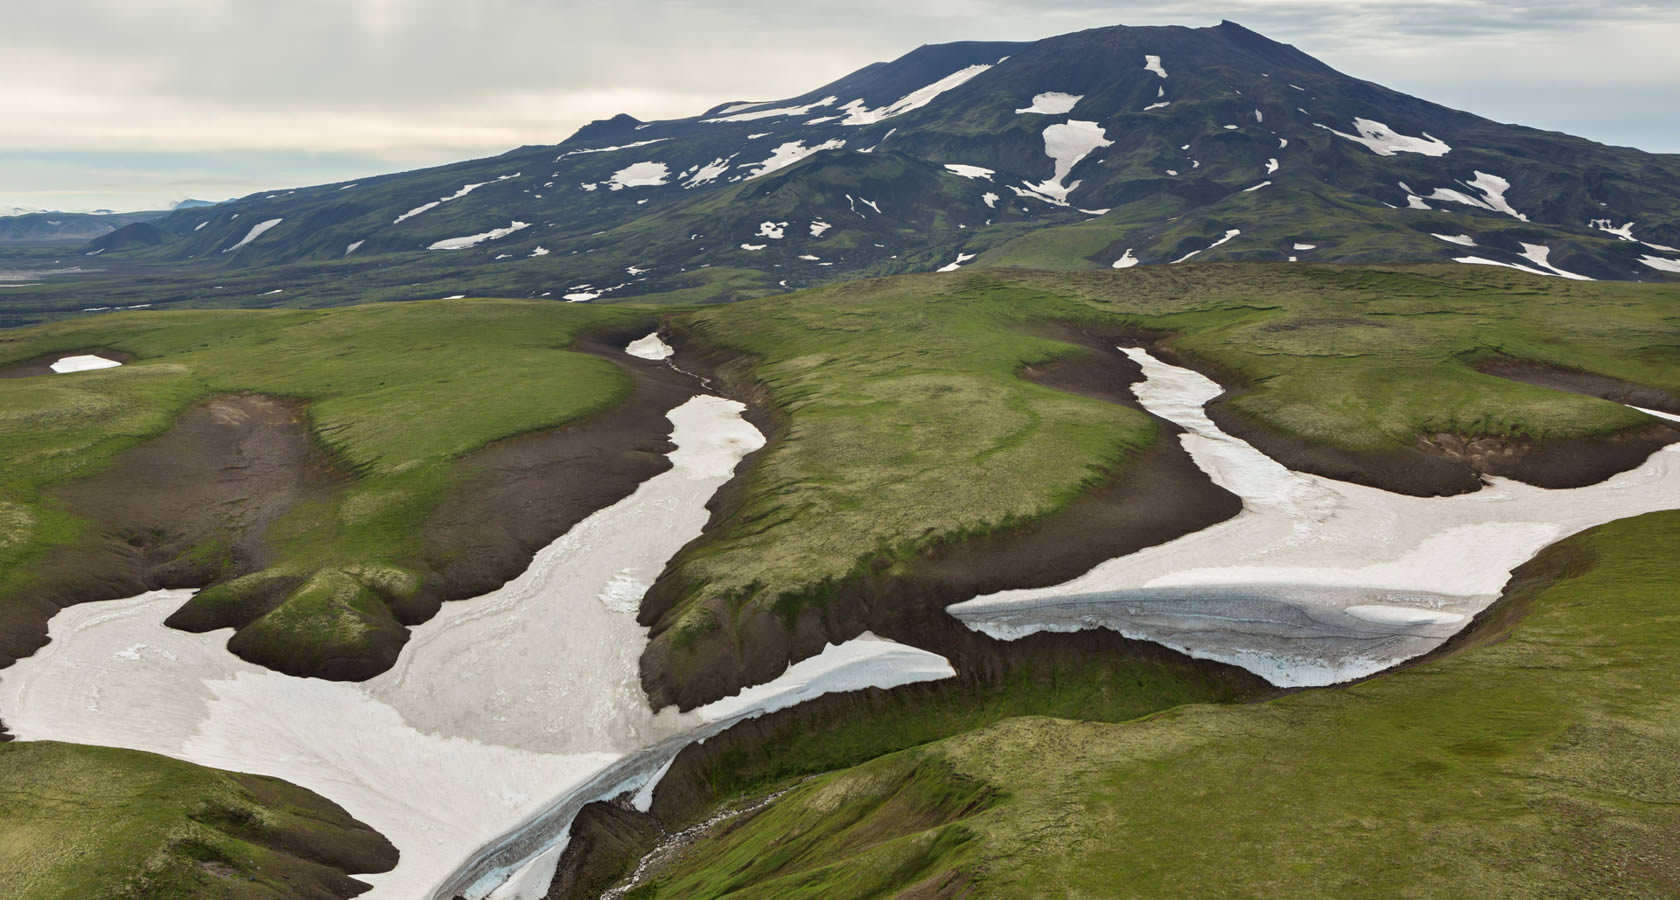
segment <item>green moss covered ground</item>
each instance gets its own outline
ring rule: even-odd
[[[631,896],[714,896],[742,887],[746,896],[928,895],[964,886],[989,896],[1441,896],[1665,896],[1680,890],[1680,797],[1674,748],[1680,744],[1679,604],[1673,586],[1680,581],[1680,513],[1670,511],[1612,523],[1558,544],[1522,570],[1495,612],[1458,652],[1363,682],[1242,706],[1190,705],[1121,725],[1048,718],[1018,718],[809,780],[755,815],[695,845]]]
[[[398,853],[387,841],[320,796],[275,779],[220,771],[140,752],[48,742],[0,743],[0,895],[18,900],[154,897],[316,898],[351,896],[367,888],[348,874],[387,871],[395,865]]]

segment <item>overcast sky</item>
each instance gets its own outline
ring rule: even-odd
[[[864,0],[812,10],[786,0],[613,0],[609,3],[565,0],[0,0],[0,212],[12,207],[151,209],[188,196],[218,200],[263,189],[349,178],[495,153],[522,144],[559,142],[584,122],[625,111],[643,120],[690,115],[725,99],[771,99],[795,95],[874,61],[894,58],[921,44],[970,39],[1026,40],[1112,23],[1210,25],[1225,17],[1300,48],[1345,72],[1482,115],[1655,151],[1679,152],[1680,1],[1611,3],[1598,0],[1242,0],[1105,4],[1072,0]]]

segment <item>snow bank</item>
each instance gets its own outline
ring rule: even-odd
[[[973,165],[959,164],[945,164],[944,168],[952,173],[961,177],[973,179],[992,179],[995,174],[995,170]]]
[[[1138,265],[1140,260],[1134,256],[1132,248],[1127,248],[1121,257],[1115,260],[1112,264],[1112,268],[1117,269],[1126,269]]]
[[[1423,131],[1422,137],[1407,136],[1394,131],[1382,122],[1363,118],[1355,118],[1354,123],[1358,135],[1347,134],[1321,124],[1315,125],[1339,137],[1363,145],[1379,156],[1393,156],[1399,153],[1415,153],[1433,157],[1443,156],[1453,149],[1447,144]]]
[[[1158,55],[1145,55],[1145,61],[1144,68],[1148,71],[1155,73],[1160,78],[1165,79],[1169,77],[1162,65],[1162,58]]]
[[[941,273],[945,273],[957,271],[964,263],[975,258],[976,254],[959,253],[956,260],[944,266],[940,267],[937,271]]]
[[[1174,264],[1188,261],[1201,253],[1218,247],[1228,242],[1241,234],[1240,229],[1230,229],[1225,232],[1223,236],[1212,243],[1209,247],[1189,252],[1180,258],[1173,261]]]
[[[991,68],[991,63],[970,66],[952,73],[937,81],[911,92],[889,105],[876,109],[868,109],[861,99],[852,100],[838,108],[847,114],[841,124],[847,126],[871,125],[892,117],[927,106],[938,96],[963,84]]]
[[[610,190],[617,191],[634,187],[662,186],[669,182],[670,173],[667,163],[651,161],[641,161],[622,168],[612,174],[606,183]]]
[[[642,338],[636,340],[627,345],[625,352],[629,355],[648,360],[662,360],[673,356],[674,350],[671,346],[664,342],[657,332],[653,332]],[[638,592],[636,600],[640,601]]]
[[[1640,262],[1653,269],[1665,272],[1680,274],[1680,260],[1672,260],[1650,255],[1642,255]]]
[[[1153,640],[1194,656],[1240,665],[1281,686],[1317,685],[1363,677],[1435,648],[1497,597],[1512,569],[1552,542],[1607,520],[1680,506],[1680,444],[1654,453],[1641,467],[1590,487],[1553,491],[1495,477],[1478,493],[1449,497],[1413,497],[1292,471],[1219,429],[1202,410],[1223,388],[1197,373],[1165,364],[1142,350],[1128,349],[1147,377],[1133,389],[1143,407],[1186,428],[1180,440],[1195,462],[1214,482],[1243,498],[1243,510],[1236,517],[1184,537],[1102,563],[1078,578],[1050,588],[995,593],[949,607],[967,626],[1007,640],[1036,632],[1105,627],[1137,639]]]
[[[251,228],[247,234],[237,243],[221,251],[223,254],[235,252],[246,246],[283,221],[283,218],[276,218],[261,222]]]
[[[1461,246],[1470,247],[1476,246],[1476,242],[1471,236],[1466,234],[1452,235],[1447,235],[1436,233],[1431,233],[1432,237],[1445,242]]]
[[[427,249],[432,250],[456,250],[470,248],[484,242],[501,238],[529,227],[530,223],[514,220],[507,226],[472,235],[445,239],[437,241],[429,245]]]
[[[1510,186],[1507,180],[1497,175],[1476,171],[1473,178],[1460,184],[1478,192],[1482,196],[1476,197],[1454,189],[1436,188],[1427,199],[1458,203],[1505,214],[1524,222],[1529,220],[1526,215],[1515,210],[1507,201],[1504,195]]]
[[[786,142],[776,147],[769,157],[759,163],[746,177],[752,179],[786,167],[816,153],[827,150],[844,148],[846,141],[835,139],[807,148],[802,140]]]
[[[1054,163],[1054,174],[1049,180],[1025,186],[1033,193],[1058,205],[1067,205],[1067,197],[1081,182],[1077,180],[1068,185],[1065,180],[1075,166],[1095,150],[1112,145],[1103,128],[1094,121],[1071,120],[1065,123],[1048,126],[1043,133],[1045,152]]]
[[[344,254],[346,256],[351,255],[365,243],[365,239],[352,242],[347,245]]]
[[[63,374],[104,369],[121,366],[120,362],[95,355],[75,355],[63,357],[51,363],[49,367],[52,372],[59,374]]]
[[[804,105],[772,108],[719,116],[702,120],[706,123],[732,123],[754,121],[769,118],[807,114],[812,109],[834,104],[838,98],[834,96],[828,96]]]
[[[1061,92],[1043,92],[1035,95],[1028,107],[1016,109],[1015,114],[1036,114],[1061,115],[1070,112],[1085,95]]]

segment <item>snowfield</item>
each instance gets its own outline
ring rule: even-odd
[[[1497,597],[1512,569],[1557,540],[1605,521],[1680,506],[1680,444],[1656,452],[1641,467],[1588,487],[1554,491],[1495,477],[1478,493],[1448,497],[1412,497],[1289,470],[1242,441],[1223,433],[1202,410],[1223,388],[1196,372],[1163,363],[1143,350],[1126,349],[1147,377],[1132,389],[1145,408],[1186,428],[1180,440],[1199,468],[1244,501],[1238,516],[1176,540],[1113,559],[1062,585],[1035,590],[1003,591],[948,608],[969,627],[1006,640],[1033,633],[1103,627],[1197,656],[1242,666],[1280,686],[1321,685],[1364,677],[1437,647]]]
[[[539,553],[524,574],[483,597],[448,604],[430,621],[416,628],[392,670],[359,684],[290,677],[246,663],[224,650],[228,632],[195,635],[162,626],[191,591],[157,591],[124,600],[68,607],[53,618],[50,645],[0,675],[0,714],[20,740],[63,740],[147,750],[207,765],[276,776],[316,790],[387,836],[402,851],[399,865],[389,873],[365,877],[375,898],[484,897],[509,876],[563,845],[575,807],[599,797],[641,789],[681,747],[738,721],[827,691],[902,684],[952,675],[941,656],[865,636],[801,662],[773,681],[687,714],[650,710],[640,687],[638,663],[648,635],[634,615],[641,595],[676,551],[699,534],[709,515],[704,504],[764,437],[741,417],[744,406],[702,395],[672,410],[672,469],[646,481],[629,497],[592,515]],[[653,334],[632,344],[637,355],[656,359],[670,350]]]
[[[776,147],[769,157],[759,163],[746,177],[752,179],[786,167],[816,153],[827,150],[844,148],[846,141],[838,139],[834,139],[817,145],[807,148],[802,140],[786,142]]]

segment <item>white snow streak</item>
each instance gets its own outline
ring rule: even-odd
[[[1316,125],[1339,137],[1363,145],[1379,156],[1393,156],[1399,153],[1415,153],[1433,157],[1444,156],[1453,148],[1423,131],[1421,138],[1404,135],[1394,131],[1382,122],[1363,118],[1355,118],[1354,122],[1358,135],[1350,135],[1321,124]]]
[[[872,110],[866,107],[861,99],[852,100],[839,108],[847,114],[841,124],[848,126],[869,125],[926,106],[941,94],[957,87],[993,67],[987,63],[961,69],[933,83],[911,92],[888,106]]]
[[[282,222],[284,218],[276,218],[261,222],[251,228],[244,238],[237,243],[223,250],[223,254],[234,252],[246,246],[266,232]]]
[[[530,223],[514,220],[507,226],[490,230],[479,234],[445,239],[433,243],[428,246],[427,250],[456,250],[469,248],[484,242],[501,238],[529,227]]]

